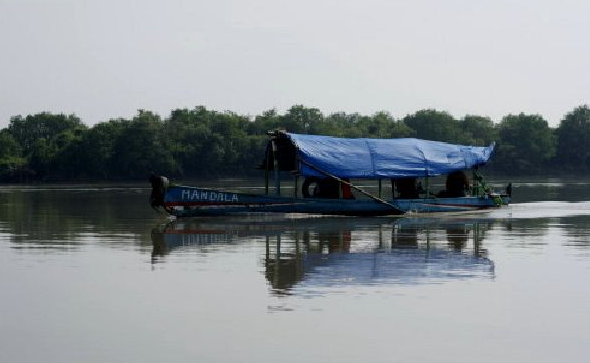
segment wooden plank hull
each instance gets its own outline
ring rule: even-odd
[[[215,216],[254,213],[295,213],[362,216],[397,215],[404,213],[464,212],[485,209],[497,208],[510,203],[510,197],[506,195],[488,195],[481,197],[440,198],[400,199],[391,199],[386,201],[395,206],[397,210],[388,205],[371,200],[304,198],[238,193],[187,186],[170,186],[164,197],[164,206],[169,213],[178,217]]]

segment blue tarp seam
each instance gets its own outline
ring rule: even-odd
[[[415,147],[419,152],[422,155],[424,164],[425,164],[425,176],[429,176],[430,174],[429,170],[429,166],[428,161],[425,155],[423,150],[417,145],[415,145]]]
[[[369,150],[370,155],[371,159],[372,169],[373,174],[376,174],[375,160],[374,151],[371,147],[368,141],[366,140],[364,140],[368,150]]]

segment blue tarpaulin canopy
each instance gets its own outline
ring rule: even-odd
[[[445,175],[454,171],[469,169],[475,166],[485,164],[489,159],[494,149],[494,144],[487,147],[456,145],[443,142],[422,140],[411,138],[389,139],[377,139],[359,138],[351,139],[326,136],[306,135],[286,133],[297,149],[298,158],[302,161],[299,165],[299,172],[305,176],[323,176],[318,169],[342,178],[392,178],[419,177]]]

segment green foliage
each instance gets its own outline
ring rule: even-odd
[[[18,142],[14,138],[5,128],[4,130],[0,130],[0,180],[18,180],[21,175],[26,174],[26,170],[24,168],[26,164],[26,160],[22,157],[21,158],[22,149]]]
[[[272,130],[281,128],[281,122],[280,117],[275,109],[265,111],[260,115],[255,117],[255,121],[249,124],[246,132],[250,135],[266,135],[266,132]]]
[[[83,134],[79,143],[79,153],[81,168],[79,171],[79,177],[93,179],[106,180],[118,177],[114,172],[117,161],[117,157],[114,149],[116,141],[120,139],[123,132],[127,127],[129,122],[120,118],[119,120],[112,120],[108,122],[99,123]]]
[[[59,173],[66,170],[70,176],[76,173],[69,170],[77,170],[78,165],[72,165],[66,162],[70,155],[67,151],[71,143],[76,142],[87,129],[80,119],[74,115],[52,114],[44,112],[23,118],[19,116],[11,118],[9,126],[6,130],[18,144],[19,154],[25,159],[28,166],[33,172],[28,174],[34,174],[36,178],[45,178],[55,172]]]
[[[16,157],[21,157],[22,149],[20,145],[15,139],[9,131],[5,129],[0,130],[0,160],[8,159]]]
[[[543,119],[540,115],[526,115],[522,113],[518,115],[509,115],[505,117],[499,125],[499,136],[501,141],[498,146],[497,155],[495,159],[495,165],[502,165],[505,172],[515,172],[524,173],[537,172],[547,165],[555,154],[556,146],[556,141],[552,129],[549,128],[547,121]]]
[[[466,115],[459,123],[459,127],[466,133],[469,140],[467,140],[466,144],[481,146],[485,146],[489,145],[493,142],[498,140],[498,132],[494,124],[490,118],[486,117],[471,115]]]
[[[407,115],[402,121],[410,128],[416,131],[417,138],[455,143],[469,143],[470,137],[460,126],[460,122],[456,120],[448,113],[429,109],[427,110],[421,110],[412,115]]]
[[[55,180],[107,180],[144,179],[152,171],[174,177],[206,178],[227,175],[254,175],[263,156],[269,130],[284,129],[290,132],[348,137],[366,137],[387,138],[412,137],[481,146],[497,141],[496,155],[490,165],[493,170],[506,173],[539,173],[552,164],[557,168],[590,172],[590,108],[581,106],[568,113],[556,130],[551,129],[543,118],[537,115],[508,115],[497,125],[488,118],[471,114],[457,120],[449,113],[430,109],[421,110],[398,121],[389,112],[381,111],[370,116],[340,112],[324,116],[319,109],[295,105],[282,115],[273,109],[251,118],[228,111],[220,112],[209,110],[200,105],[192,109],[175,109],[166,120],[148,110],[142,110],[132,119],[117,119],[99,123],[88,129],[75,115],[42,113],[33,115],[12,117],[8,127],[0,131],[0,181]]]
[[[587,105],[583,105],[568,113],[561,122],[556,132],[558,141],[557,154],[557,160],[561,166],[571,170],[583,171],[586,172],[590,170],[590,109]]]
[[[303,134],[316,134],[321,127],[323,116],[319,109],[315,108],[307,108],[301,105],[295,105],[290,108],[285,115],[280,118],[280,124],[287,132]]]
[[[193,177],[228,174],[250,170],[256,163],[264,149],[264,144],[259,140],[266,140],[266,126],[274,126],[272,119],[277,113],[273,111],[269,111],[261,122],[262,126],[252,122],[246,117],[230,112],[219,113],[200,106],[192,110],[183,109],[173,111],[169,119],[165,123],[165,132],[172,155],[180,166],[179,172],[185,175]]]
[[[48,142],[52,142],[54,138],[64,131],[72,129],[86,129],[79,118],[74,115],[54,114],[44,112],[33,115],[29,115],[24,118],[17,116],[11,118],[8,130],[22,148],[24,156],[30,155],[34,150],[37,144],[37,140],[44,139]]]
[[[158,170],[166,174],[176,174],[178,170],[177,165],[167,144],[164,132],[164,125],[159,116],[149,111],[139,110],[138,115],[131,120],[127,122],[113,146],[113,154],[116,155],[116,161],[111,162],[112,168],[119,177],[131,179],[139,179],[146,176],[153,170]]]

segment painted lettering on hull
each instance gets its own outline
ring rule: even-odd
[[[194,201],[217,202],[230,202],[235,203],[239,201],[237,194],[233,193],[218,192],[214,191],[201,190],[195,189],[196,190],[183,189],[181,193],[181,197],[182,201]]]

